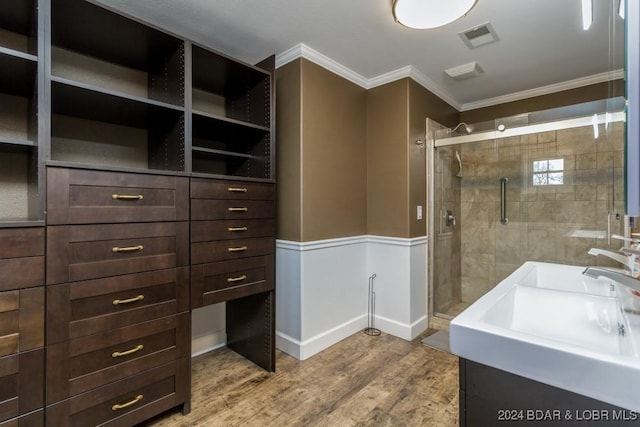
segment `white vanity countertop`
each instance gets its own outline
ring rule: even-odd
[[[633,295],[627,288],[612,287],[609,281],[593,279],[582,275],[583,267],[533,262],[527,262],[450,322],[450,345],[452,353],[470,360],[550,385],[574,392],[630,410],[640,411],[640,296]]]

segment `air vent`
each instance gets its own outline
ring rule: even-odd
[[[485,71],[474,61],[469,63],[446,69],[445,72],[447,75],[455,80],[464,80],[472,78],[477,76],[483,73]]]
[[[471,49],[474,49],[480,46],[495,42],[499,39],[496,33],[491,24],[487,22],[479,26],[477,26],[459,33],[459,35],[467,46]]]

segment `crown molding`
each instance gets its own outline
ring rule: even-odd
[[[281,53],[276,56],[276,68],[280,68],[290,62],[302,57],[355,84],[365,89],[370,89],[405,78],[410,78],[446,102],[460,112],[501,104],[553,93],[624,78],[624,70],[617,70],[545,86],[501,96],[473,102],[461,104],[423,73],[410,65],[392,71],[369,79],[359,74],[336,61],[304,44],[300,43]]]
[[[466,111],[520,100],[578,88],[586,86],[615,80],[624,78],[624,70],[615,70],[594,75],[540,87],[528,90],[517,92],[511,94],[463,104],[460,111]]]

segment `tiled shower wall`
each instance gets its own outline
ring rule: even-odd
[[[623,234],[623,220],[614,218],[616,213],[622,215],[624,211],[624,131],[623,122],[600,127],[600,135],[596,140],[592,126],[465,144],[446,148],[440,165],[448,165],[450,178],[443,178],[445,193],[442,200],[449,204],[454,201],[459,187],[458,222],[452,235],[438,234],[438,226],[436,221],[437,242],[452,246],[448,251],[454,258],[446,262],[440,258],[448,252],[440,247],[435,256],[437,310],[442,312],[459,301],[471,303],[484,294],[526,261],[540,261],[582,265],[613,265],[606,258],[587,255],[588,248],[595,247],[617,250],[621,246],[619,241],[612,240],[610,247],[605,238],[589,237],[607,230],[607,213],[612,212],[611,227],[613,233]],[[564,159],[563,185],[533,186],[533,161]],[[508,225],[500,224],[500,177],[509,177],[506,192]],[[460,237],[460,281],[450,265],[456,262],[456,233]],[[459,150],[463,165],[462,178],[456,178],[457,162],[453,156],[455,150]],[[440,211],[436,197],[436,213]]]

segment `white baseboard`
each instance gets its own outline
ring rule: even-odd
[[[367,324],[367,316],[364,314],[332,329],[315,336],[302,342],[299,341],[294,338],[280,332],[276,332],[276,347],[282,351],[300,360],[305,360],[344,339],[364,329]]]
[[[192,348],[191,356],[192,358],[209,352],[225,346],[226,344],[226,332],[222,331],[219,331],[199,336],[195,337],[192,337]]]
[[[412,324],[401,323],[401,322],[376,315],[375,322],[375,327],[385,332],[403,339],[410,341],[417,337],[428,328],[428,316],[423,316]]]

